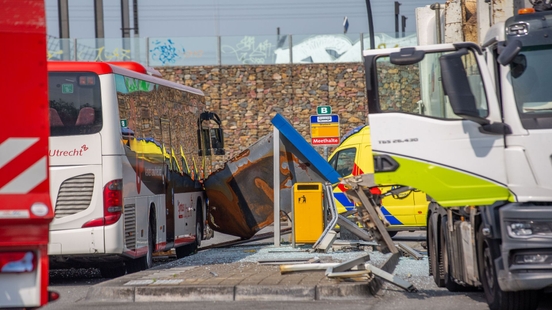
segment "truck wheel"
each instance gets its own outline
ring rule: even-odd
[[[136,259],[130,260],[126,262],[126,269],[129,274],[149,269],[153,266],[153,250],[155,246],[153,235],[153,229],[151,223],[148,228],[148,247],[146,255],[142,257]]]
[[[478,252],[478,261],[480,273],[480,277],[487,302],[490,309],[493,310],[507,309],[514,310],[532,310],[538,307],[540,291],[528,291],[506,292],[501,290],[498,283],[496,269],[494,264],[494,260],[499,257],[500,254],[497,242],[491,239],[485,238],[482,233],[482,224],[477,237],[478,242],[477,246]]]
[[[432,219],[436,214],[432,214],[428,220],[427,234],[428,246],[429,268],[429,272],[433,275],[434,283],[439,287],[444,287],[445,284],[442,272],[442,265],[441,261],[437,255],[438,251],[436,240],[435,242],[436,237],[434,233],[434,225]]]
[[[440,243],[440,247],[443,269],[444,286],[451,292],[460,292],[472,290],[472,287],[466,287],[455,282],[453,278],[450,274],[451,270],[451,265],[449,261],[449,245],[446,240],[447,236],[447,218],[443,216],[441,223]],[[462,255],[459,252],[458,255]]]

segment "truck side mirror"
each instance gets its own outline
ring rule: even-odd
[[[419,62],[424,59],[425,55],[425,51],[418,51],[413,47],[408,47],[406,48],[401,48],[399,52],[395,52],[390,54],[390,63],[397,65],[410,65],[415,64]]]
[[[479,116],[475,96],[471,90],[467,74],[461,57],[469,53],[466,48],[459,49],[459,51],[442,55],[439,59],[441,70],[442,83],[445,94],[448,96],[452,109],[455,114],[465,119],[470,120],[482,125],[489,124],[488,120]]]
[[[497,60],[501,65],[505,66],[511,63],[521,50],[522,46],[522,42],[521,41],[517,39],[513,39],[513,40],[508,42],[506,46],[500,51],[500,54]]]

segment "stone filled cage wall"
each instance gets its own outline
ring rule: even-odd
[[[360,63],[329,63],[321,64],[251,65],[181,67],[165,67],[157,68],[166,79],[200,89],[205,93],[207,109],[218,114],[221,119],[225,134],[225,143],[226,155],[214,158],[215,169],[222,168],[226,161],[236,156],[263,136],[272,131],[271,119],[277,112],[285,117],[306,140],[310,143],[310,115],[316,115],[317,106],[328,105],[332,107],[332,113],[340,116],[340,136],[356,127],[367,123],[368,110],[365,89],[364,64]],[[408,85],[401,85],[401,79],[393,74],[391,84],[397,84],[390,87],[394,90],[403,89],[400,93],[409,94],[403,90]],[[318,152],[323,155],[323,148],[317,147]],[[334,149],[330,147],[328,155]]]

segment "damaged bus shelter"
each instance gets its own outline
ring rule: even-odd
[[[331,167],[302,137],[285,118],[278,114],[273,119],[274,131],[259,140],[237,156],[228,161],[223,168],[212,173],[205,181],[206,194],[209,199],[209,224],[215,230],[222,233],[236,236],[246,239],[250,238],[263,228],[273,223],[278,225],[280,216],[285,216],[291,212],[291,194],[294,183],[301,182],[323,182],[338,183],[339,175]],[[275,228],[275,242],[279,243],[279,227]],[[274,184],[280,184],[277,191]]]
[[[318,245],[334,227],[337,222],[359,230],[358,236],[376,241],[378,250],[383,253],[391,253],[391,255],[382,267],[380,273],[373,272],[381,269],[374,267],[371,272],[390,282],[396,282],[390,277],[399,260],[400,253],[387,231],[380,208],[369,189],[375,186],[373,173],[342,179],[339,175],[328,163],[292,126],[285,118],[278,114],[272,120],[274,127],[273,132],[265,136],[237,156],[226,163],[224,167],[210,175],[205,182],[206,193],[209,200],[209,223],[214,230],[246,239],[250,238],[263,228],[274,223],[274,245],[280,246],[280,217],[291,213],[293,185],[298,182],[317,182],[326,184],[325,197],[326,205],[333,205],[333,197],[330,184],[343,183],[347,189],[346,195],[355,202],[357,211],[356,220],[362,223],[366,231],[361,230],[352,223],[347,224],[348,219],[340,218],[335,214],[314,247]],[[336,268],[341,272],[348,270],[350,266],[345,263],[346,268]],[[404,288],[410,291],[415,289],[407,285]],[[372,284],[381,287],[381,282],[377,281]],[[350,262],[355,266],[359,262]]]

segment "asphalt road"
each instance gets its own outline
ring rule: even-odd
[[[180,303],[171,302],[155,303],[106,303],[92,302],[85,300],[86,295],[89,287],[106,280],[102,278],[96,269],[77,269],[66,271],[51,271],[50,278],[50,289],[57,291],[61,295],[60,299],[44,307],[45,310],[86,309],[115,309],[119,310],[134,309],[194,309],[198,308],[211,309],[253,309],[287,309],[318,310],[329,309],[333,310],[349,308],[360,309],[440,309],[471,309],[488,309],[482,292],[460,293],[450,293],[445,289],[436,287],[429,276],[423,272],[406,279],[419,289],[419,293],[409,293],[388,283],[378,296],[359,300],[316,301],[310,302],[226,302],[189,302],[184,306]],[[426,232],[401,232],[393,240],[402,241],[418,251],[425,252],[421,241]],[[216,234],[214,239],[203,242],[202,247],[204,247],[239,239],[239,238],[220,234]],[[552,294],[545,294],[542,299],[540,310],[552,309]],[[162,264],[175,260],[171,258],[156,258],[156,265]],[[272,239],[266,239],[258,242],[271,243]],[[282,241],[287,241],[285,235]]]

